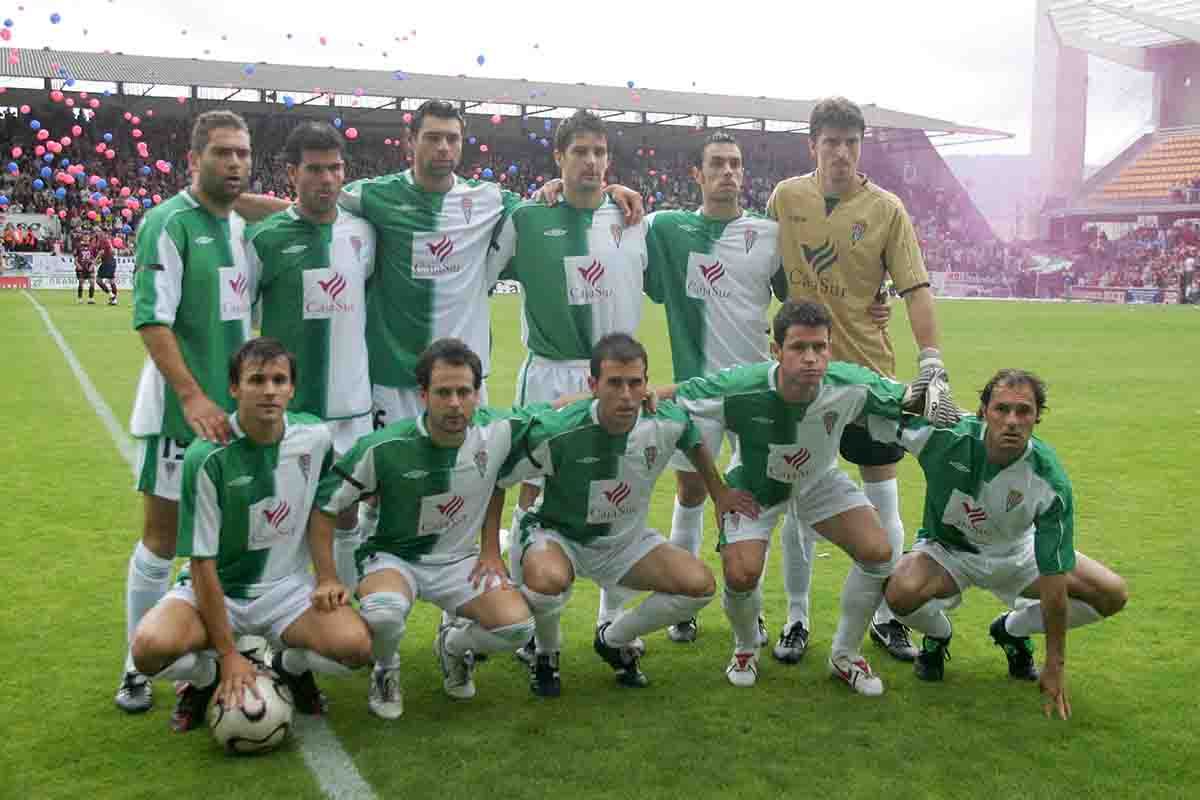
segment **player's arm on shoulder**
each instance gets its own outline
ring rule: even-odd
[[[550,440],[553,435],[552,427],[547,424],[547,417],[539,413],[523,431],[523,435],[513,442],[510,452],[498,474],[497,488],[503,490],[533,478],[549,476],[554,474],[554,466],[550,446]],[[557,412],[547,412],[552,415]]]
[[[277,212],[288,209],[292,204],[288,201],[280,198],[262,194],[242,193],[234,203],[234,211],[249,222],[258,222]]]
[[[224,444],[229,442],[233,435],[226,412],[205,394],[185,362],[173,329],[161,324],[141,326],[139,333],[149,356],[172,389],[180,399],[185,419],[192,430],[199,438]]]
[[[346,454],[331,464],[319,480],[313,507],[332,518],[359,501],[375,494],[377,489],[376,449],[385,445],[379,443],[380,434],[386,433],[386,429],[361,437]]]
[[[521,280],[514,268],[514,259],[517,247],[518,235],[516,213],[505,216],[496,226],[487,256],[487,285],[490,286],[498,280]]]

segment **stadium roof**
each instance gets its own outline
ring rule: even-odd
[[[556,109],[584,107],[644,116],[645,123],[667,123],[691,117],[708,117],[708,127],[738,127],[767,123],[765,130],[803,132],[815,101],[708,94],[704,93],[507,79],[433,75],[384,71],[259,63],[253,65],[237,62],[56,50],[21,50],[17,64],[10,63],[7,49],[0,49],[0,82],[5,78],[44,78],[60,89],[65,74],[80,82],[118,82],[181,87],[219,87],[236,90],[312,93],[316,90],[350,96],[356,93],[381,98],[440,98],[461,100],[471,104],[527,105],[530,117]],[[912,129],[967,139],[1012,137],[1009,133],[888,109],[871,104],[862,107],[869,127],[887,129]]]
[[[1170,46],[1200,41],[1200,0],[1144,0],[1134,3],[1123,0],[1112,2],[1097,2],[1093,0],[1052,0],[1048,5],[1048,10],[1059,36],[1067,40],[1081,38],[1119,47],[1146,48]]]

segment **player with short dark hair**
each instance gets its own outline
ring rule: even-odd
[[[95,253],[92,243],[92,238],[87,231],[81,231],[73,237],[73,252],[77,282],[77,303],[82,305],[85,283],[88,291],[88,304],[95,304],[94,295],[96,286],[95,273]]]
[[[92,240],[93,251],[99,262],[99,267],[97,271],[97,283],[101,289],[109,294],[108,306],[118,306],[118,293],[116,279],[116,255],[111,241],[106,233],[102,231],[97,231]]]

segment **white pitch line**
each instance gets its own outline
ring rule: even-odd
[[[332,800],[377,800],[374,791],[358,771],[326,720],[322,717],[299,715],[294,719],[296,734],[304,761],[317,780],[324,794]],[[83,390],[87,399],[111,436],[120,454],[133,471],[137,469],[137,447],[133,440],[118,423],[113,412],[89,378],[82,365],[51,319],[46,309],[27,290],[22,292],[42,318],[48,332],[59,348]]]

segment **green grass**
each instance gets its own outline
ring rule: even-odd
[[[827,677],[824,666],[848,560],[822,543],[814,581],[812,652],[791,669],[764,658],[758,688],[736,691],[723,678],[731,637],[718,600],[704,610],[700,642],[685,648],[653,634],[644,666],[654,685],[645,691],[620,690],[590,648],[597,592],[583,581],[565,617],[564,696],[553,703],[532,699],[516,661],[502,655],[479,667],[477,699],[459,704],[444,697],[430,646],[438,615],[419,604],[402,647],[406,715],[387,725],[366,712],[364,676],[321,680],[333,704],[329,723],[379,797],[475,796],[664,798],[726,796],[963,797],[1194,797],[1200,776],[1194,690],[1197,550],[1188,501],[1196,496],[1198,317],[1193,310],[945,301],[938,306],[947,361],[961,403],[1002,365],[1033,368],[1050,382],[1050,410],[1038,432],[1056,447],[1075,483],[1077,546],[1127,577],[1132,599],[1120,617],[1069,635],[1068,672],[1075,717],[1068,723],[1043,720],[1035,686],[1011,682],[985,628],[1001,607],[988,593],[972,592],[953,617],[956,635],[944,685],[919,684],[909,668],[864,645],[888,689],[879,700],[856,697]],[[205,733],[169,734],[170,687],[156,686],[156,709],[139,719],[122,716],[110,702],[122,660],[125,566],[141,522],[131,476],[29,302],[20,293],[0,293],[0,351],[5,355],[0,407],[0,457],[8,472],[0,482],[3,600],[0,604],[0,798],[320,797],[295,744],[262,759],[231,759],[220,754]],[[76,306],[70,292],[37,293],[121,422],[127,420],[143,355],[125,307]],[[521,357],[515,297],[498,297],[494,302],[495,362],[490,388],[495,403],[507,403]],[[652,379],[670,379],[669,349],[661,309],[648,307],[641,334],[651,354]],[[918,525],[922,479],[910,458],[901,467],[904,520],[911,538]],[[768,570],[766,611],[773,636],[785,618],[780,571],[774,562]],[[650,522],[665,534],[669,528],[673,481],[664,477],[655,496]],[[914,349],[900,308],[894,326],[902,378],[913,374]],[[716,570],[709,519],[704,556]]]

